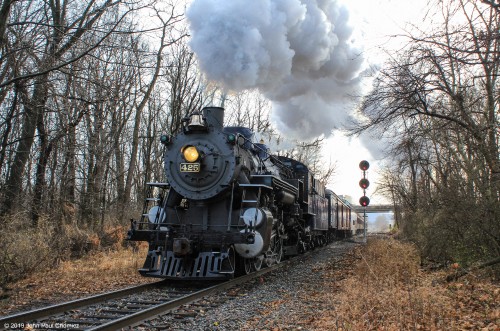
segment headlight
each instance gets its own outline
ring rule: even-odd
[[[198,160],[199,156],[199,153],[195,146],[186,146],[182,148],[182,153],[186,161],[190,162],[194,162]]]

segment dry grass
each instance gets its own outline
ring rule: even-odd
[[[323,274],[325,291],[310,293],[298,297],[292,296],[277,298],[276,305],[300,299],[300,310],[285,318],[305,330],[500,330],[500,288],[498,284],[483,278],[469,276],[452,283],[444,282],[445,277],[452,269],[432,273],[421,270],[418,252],[412,245],[389,239],[370,240],[366,246],[356,248],[340,260],[336,260],[317,270]],[[77,297],[156,280],[141,277],[136,270],[141,267],[147,252],[147,244],[143,244],[134,249],[117,246],[110,251],[94,253],[78,260],[60,262],[58,267],[35,273],[28,278],[11,285],[7,300],[0,302],[0,314],[8,314],[15,310],[25,309],[34,302],[51,301],[62,301]],[[281,327],[282,320],[270,321],[270,330],[291,330]],[[268,309],[276,310],[273,302]]]
[[[131,248],[115,250],[111,250],[107,252],[101,252],[95,253],[78,260],[72,261],[65,261],[60,264],[57,273],[63,279],[81,280],[87,283],[95,283],[103,280],[109,282],[117,281],[124,276],[129,275],[138,275],[137,271],[143,264],[147,251],[147,245],[140,245],[141,249],[136,250]],[[102,277],[104,273],[106,276]]]
[[[38,228],[33,228],[26,219],[12,217],[7,219],[0,229],[0,286],[2,290],[11,286],[11,284],[42,270],[52,270],[59,262],[80,258],[94,252],[106,250],[121,250],[128,229],[122,226],[106,227],[98,232],[79,227],[73,224],[67,224],[57,227],[47,218],[41,219]]]
[[[0,302],[1,315],[9,314],[12,310],[22,310],[34,302],[47,301],[51,302],[67,300],[71,298],[82,297],[87,295],[147,282],[155,281],[155,279],[145,278],[139,275],[137,269],[141,268],[148,250],[145,243],[135,248],[120,248],[106,252],[97,252],[77,260],[60,262],[56,268],[36,272],[27,278],[10,285],[8,292],[3,295],[8,297]]]
[[[475,284],[461,283],[448,284],[443,282],[445,272],[429,274],[421,271],[418,253],[413,246],[392,239],[384,240],[371,240],[358,254],[359,261],[352,271],[351,276],[341,282],[339,291],[324,298],[325,304],[333,308],[325,311],[321,318],[314,321],[313,328],[319,330],[463,330],[467,329],[490,330],[499,330],[500,316],[500,291],[497,285],[484,281],[475,280]],[[457,284],[460,290],[455,289]]]

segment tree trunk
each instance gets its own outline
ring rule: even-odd
[[[53,144],[47,141],[48,140],[48,136],[44,127],[43,113],[41,113],[37,124],[38,128],[40,144],[40,148],[38,160],[36,168],[35,184],[34,188],[34,192],[31,215],[32,226],[36,228],[38,225],[39,218],[42,210],[43,202],[43,195],[46,186],[45,179],[46,170]]]
[[[123,199],[122,206],[126,206],[130,198],[132,187],[132,181],[137,161],[139,142],[139,132],[143,110],[145,109],[160,73],[163,55],[162,54],[163,50],[166,46],[165,42],[167,25],[163,25],[163,32],[160,46],[157,53],[156,58],[155,72],[154,73],[143,98],[136,110],[132,142],[132,148],[131,157],[127,174]],[[122,212],[119,219],[123,219],[125,208],[121,208]]]
[[[6,41],[5,33],[9,20],[9,16],[11,5],[16,1],[14,0],[3,0],[0,9],[0,47],[3,47],[3,45]]]
[[[16,87],[14,94],[13,101],[9,112],[6,117],[5,122],[5,130],[3,134],[2,141],[0,147],[0,173],[2,171],[8,144],[9,138],[12,128],[12,120],[14,117],[15,112],[17,108],[18,99],[18,95],[19,91]]]
[[[3,213],[4,215],[12,212],[16,201],[21,193],[24,173],[26,164],[29,158],[39,117],[43,115],[48,87],[47,82],[48,77],[45,75],[39,77],[36,82],[31,102],[25,102],[25,115],[23,121],[21,136],[16,152],[11,171],[6,184],[6,189]]]

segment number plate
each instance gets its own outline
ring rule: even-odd
[[[200,163],[180,163],[180,172],[200,172]]]

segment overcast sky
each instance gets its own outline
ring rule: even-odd
[[[375,64],[381,64],[384,58],[384,54],[381,48],[387,49],[396,48],[402,43],[401,39],[389,37],[403,33],[402,29],[410,27],[406,23],[418,22],[422,17],[427,0],[406,1],[402,0],[358,0],[350,1],[344,0],[344,4],[350,9],[352,22],[356,25],[358,32],[364,40],[364,46],[365,58]],[[362,174],[358,167],[360,161],[364,159],[368,160],[371,166],[368,172],[368,178],[371,184],[367,193],[371,200],[371,204],[387,203],[382,196],[373,195],[383,164],[391,161],[382,159],[378,150],[371,153],[359,139],[346,137],[337,131],[328,141],[325,154],[330,154],[329,158],[337,164],[336,174],[329,185],[337,193],[351,196],[354,203],[357,203],[363,191],[357,186]],[[376,149],[377,139],[372,138],[373,149]]]

